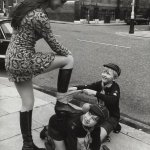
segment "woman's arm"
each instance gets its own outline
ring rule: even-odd
[[[91,89],[92,90],[97,91],[98,89],[99,87],[100,89],[100,84],[101,86],[100,82],[96,82],[91,84],[85,85],[81,85],[73,86],[77,88],[77,90]]]
[[[35,28],[38,33],[44,38],[54,52],[55,52],[59,55],[66,56],[71,54],[71,52],[60,44],[56,39],[54,35],[53,34],[52,29],[51,31],[50,21],[46,14],[43,12],[37,12],[35,22]]]
[[[106,95],[101,93],[102,92],[97,92],[96,95],[96,97],[100,99],[106,103],[106,104],[110,105],[114,104],[118,102],[120,97],[120,91],[119,87],[115,87],[117,88],[113,88],[115,89],[111,91],[110,95]]]

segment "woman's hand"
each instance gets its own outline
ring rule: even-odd
[[[93,90],[88,89],[84,89],[83,92],[84,93],[90,96],[96,96],[96,94],[97,92]]]
[[[68,88],[68,91],[76,91],[77,89],[77,87],[72,87]]]

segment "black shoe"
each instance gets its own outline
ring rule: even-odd
[[[116,127],[113,132],[116,133],[120,133],[121,129],[122,128],[120,124],[118,123]]]
[[[48,131],[46,125],[40,133],[40,138],[43,140],[45,140],[47,136],[48,132],[47,134]]]
[[[111,140],[110,136],[106,136],[106,137],[102,142],[102,143],[111,142]]]
[[[55,145],[53,139],[50,137],[49,136],[45,143],[46,150],[55,150]]]
[[[28,112],[20,112],[20,126],[23,139],[23,145],[22,150],[45,150],[45,148],[38,148],[33,142],[32,136],[31,134],[32,118],[32,110]]]

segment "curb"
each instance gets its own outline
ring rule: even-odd
[[[145,39],[143,38],[148,39],[150,39],[150,35],[148,36],[143,35],[139,35],[135,32],[134,34],[130,34],[126,32],[116,32],[116,34],[121,36],[128,37],[142,38]],[[137,32],[141,32],[143,31],[139,31]],[[149,30],[148,32],[150,32]]]
[[[64,24],[74,25],[78,25],[91,26],[122,26],[127,24],[125,23],[117,23],[103,24],[88,24],[80,23],[68,22],[58,21],[52,20],[50,21],[51,23]]]
[[[125,114],[121,113],[120,122],[124,124],[134,128],[141,131],[141,130],[149,134],[150,134],[150,124],[141,121],[131,117]],[[56,97],[56,90],[55,88],[51,88],[44,86],[39,86],[34,84],[33,86],[34,88],[35,89],[42,92],[52,96]],[[82,96],[77,96],[77,98],[76,96],[72,102],[74,104],[80,107],[82,102],[83,105],[86,101],[87,102]]]

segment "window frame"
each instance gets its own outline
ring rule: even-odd
[[[0,30],[3,36],[3,39],[0,38],[0,40],[5,40],[6,38],[3,30],[1,26],[2,24],[0,26]]]

